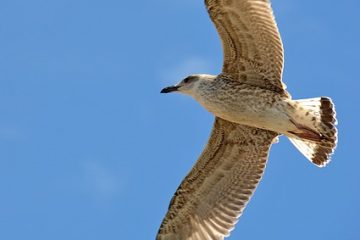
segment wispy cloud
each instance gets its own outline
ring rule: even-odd
[[[207,61],[199,57],[190,57],[177,64],[178,65],[168,67],[168,68],[160,73],[160,77],[163,82],[166,83],[174,83],[177,81],[179,81],[185,77],[192,74],[199,73],[209,73],[212,68],[211,64]]]
[[[0,140],[11,141],[16,141],[25,139],[25,135],[24,134],[19,128],[12,126],[0,126]]]
[[[121,182],[117,174],[114,173],[111,169],[106,167],[95,161],[89,161],[84,163],[83,167],[83,171],[85,186],[89,191],[102,199],[107,199],[119,193],[121,186]]]
[[[288,15],[292,13],[296,8],[297,6],[297,2],[293,0],[284,1],[280,0],[275,0],[271,1],[271,3],[274,11],[275,17],[277,16],[284,15]]]

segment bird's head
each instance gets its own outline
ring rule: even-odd
[[[165,88],[161,90],[161,93],[165,93],[176,92],[183,93],[192,96],[196,95],[197,90],[200,85],[207,82],[214,80],[216,76],[204,74],[197,74],[195,75],[191,75],[187,77],[174,86],[165,87]]]

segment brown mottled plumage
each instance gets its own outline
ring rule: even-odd
[[[205,239],[220,240],[229,235],[253,193],[262,176],[268,156],[269,149],[280,133],[286,135],[303,154],[307,158],[316,165],[322,167],[328,163],[337,143],[336,114],[331,99],[326,97],[298,100],[292,100],[282,81],[283,59],[283,47],[270,4],[268,0],[205,0],[207,10],[219,33],[223,44],[224,60],[222,74],[215,76],[203,74],[189,76],[175,86],[164,88],[161,93],[177,91],[191,96],[216,117],[212,132],[207,145],[193,168],[180,185],[170,203],[169,209],[159,229],[157,240],[200,240]]]
[[[268,89],[283,93],[285,88],[281,80],[283,68],[283,46],[277,26],[275,22],[270,3],[266,0],[204,0],[209,14],[217,29],[222,41],[224,55],[223,74],[235,80],[239,80],[254,85],[261,86]]]
[[[270,131],[260,129],[232,123],[218,118],[216,118],[210,138],[207,145],[196,164],[180,185],[171,201],[168,212],[160,228],[157,239],[221,239],[229,234],[233,228],[262,176],[266,163],[270,146],[278,134]]]

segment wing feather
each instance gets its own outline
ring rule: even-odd
[[[169,209],[162,223],[157,236],[157,240],[169,240],[179,239],[183,240],[204,239],[220,240],[229,235],[254,191],[258,183],[262,176],[266,163],[270,146],[277,134],[273,132],[236,124],[217,118],[216,119],[208,143],[200,157],[193,168],[180,185],[173,197],[170,204]]]
[[[222,41],[224,56],[223,70],[223,75],[228,76],[233,79],[262,87],[279,92],[284,92],[285,86],[282,82],[283,60],[283,47],[281,39],[274,17],[269,0],[205,0],[206,7],[211,18],[216,27]]]

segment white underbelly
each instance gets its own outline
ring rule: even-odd
[[[258,106],[250,106],[242,105],[237,108],[233,106],[223,107],[225,106],[217,107],[213,107],[209,109],[214,115],[226,120],[240,124],[246,125],[269,130],[281,133],[285,133],[292,127],[287,114],[281,107],[278,108],[274,107],[270,108]]]

